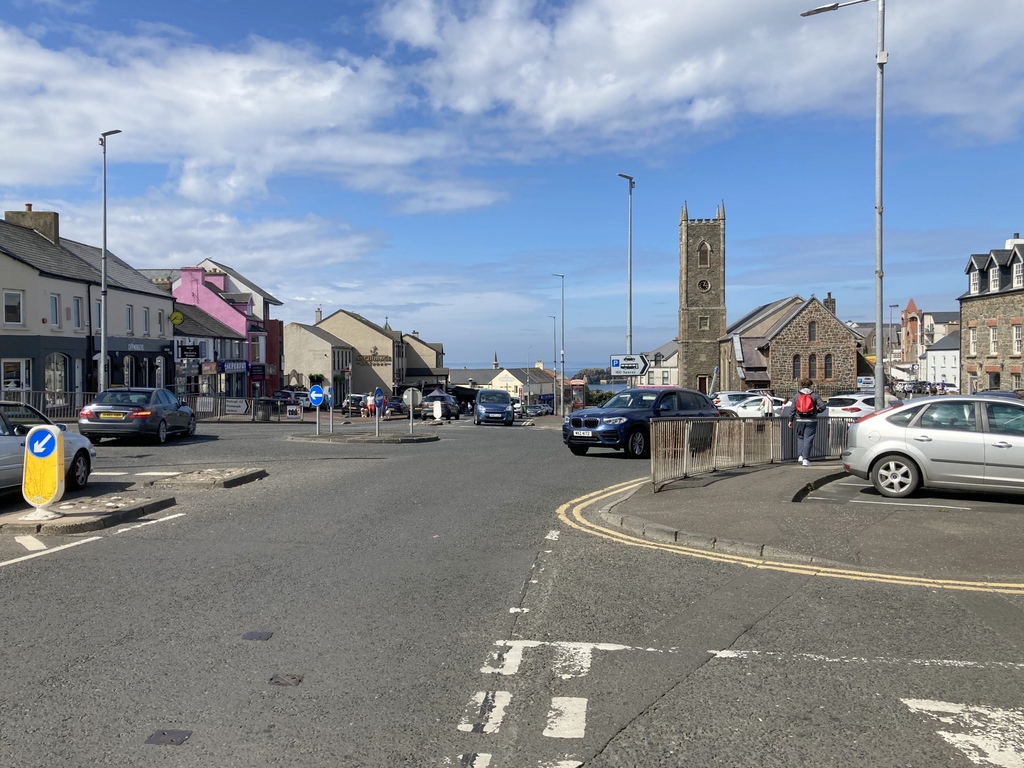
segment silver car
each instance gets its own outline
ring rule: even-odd
[[[920,487],[1024,493],[1024,400],[977,394],[923,397],[904,402],[863,417],[849,426],[847,448],[841,455],[845,469],[855,476],[870,480],[881,495],[898,498],[908,496]]]
[[[24,403],[0,401],[0,491],[19,486],[23,481],[26,436],[33,427],[43,425],[55,425],[62,431],[64,439],[65,485],[68,490],[78,490],[86,486],[96,452],[91,442],[80,434],[68,431],[64,424],[56,424],[34,408]]]

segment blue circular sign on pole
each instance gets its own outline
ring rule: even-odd
[[[379,415],[383,409],[384,403],[384,394],[382,388],[377,387],[374,392],[374,402],[376,411]]]
[[[310,388],[308,397],[311,404],[315,407],[319,407],[324,401],[324,391],[320,385],[314,385]]]

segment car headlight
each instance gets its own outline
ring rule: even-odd
[[[603,419],[603,423],[610,425],[620,425],[625,423],[629,420],[625,417],[610,417]]]

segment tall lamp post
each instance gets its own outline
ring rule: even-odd
[[[559,402],[560,414],[564,419],[565,413],[564,397],[565,381],[565,338],[564,319],[565,309],[564,274],[552,273],[552,276],[559,277],[561,281],[561,367],[559,393]]]
[[[626,354],[632,355],[632,191],[635,186],[634,178],[626,174],[620,173],[616,175],[628,181],[628,215],[627,238],[627,317]]]
[[[889,352],[888,356],[889,360],[888,372],[888,376],[891,384],[892,374],[892,353],[893,341],[892,337],[893,329],[893,322],[892,318],[893,314],[893,310],[899,306],[898,304],[890,304],[889,307],[890,312],[889,332],[888,336],[889,344]]]
[[[556,328],[557,318],[556,316],[549,316],[553,321],[553,368],[555,375],[554,379],[557,379],[558,364],[557,357],[557,332]],[[552,410],[555,408],[555,390],[553,384],[552,395],[553,400],[552,403]]]
[[[108,389],[108,309],[107,294],[108,290],[107,275],[107,173],[106,169],[107,143],[107,137],[123,132],[118,129],[100,133],[99,143],[102,148],[102,239],[101,262],[101,314],[100,359],[98,369],[98,392]]]
[[[809,16],[837,10],[844,7],[864,2],[875,1],[877,5],[876,104],[875,199],[875,241],[876,305],[875,309],[876,341],[883,337],[883,233],[882,167],[884,68],[888,58],[884,45],[885,0],[849,0],[824,5],[802,13],[801,16]],[[884,408],[884,371],[882,358],[876,351],[875,372],[875,410]]]
[[[526,366],[525,370],[526,378],[526,388],[523,406],[524,410],[524,417],[525,415],[525,408],[529,406],[529,398],[531,386],[530,377],[530,354],[532,350],[532,346],[527,346],[527,351]]]

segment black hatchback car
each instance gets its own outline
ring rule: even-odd
[[[650,454],[650,420],[656,417],[718,418],[719,413],[709,397],[699,391],[670,387],[638,387],[620,391],[601,406],[572,412],[565,420],[562,431],[563,441],[574,455],[585,455],[590,448],[607,448],[623,450],[629,458],[644,458]]]

